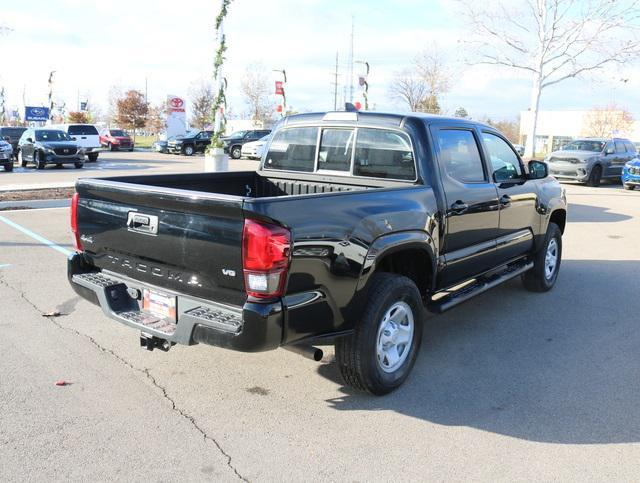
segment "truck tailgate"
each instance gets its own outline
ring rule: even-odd
[[[80,197],[78,207],[78,227],[85,253],[95,266],[154,286],[213,301],[239,306],[245,302],[241,246],[243,226],[243,198],[235,196],[201,193],[195,196],[193,192],[110,181],[85,179],[75,185]]]

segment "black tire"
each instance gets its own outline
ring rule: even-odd
[[[132,151],[135,149],[131,148],[127,150],[130,152],[134,152]]]
[[[38,151],[35,151],[34,156],[34,160],[36,169],[41,170],[45,169],[46,164],[46,160],[45,162],[42,158],[42,153]]]
[[[88,154],[87,157],[89,162],[97,162],[98,156],[100,155],[96,154]]]
[[[527,290],[535,292],[545,292],[551,290],[555,284],[558,276],[562,258],[562,234],[559,226],[551,222],[548,226],[543,245],[539,251],[534,255],[534,267],[522,275],[522,282]],[[547,256],[552,240],[555,240],[556,248],[556,262],[553,271],[549,274],[546,261]]]
[[[83,162],[78,162],[74,163],[74,165],[76,169],[79,169],[83,168],[84,164]]]
[[[4,169],[6,172],[10,172],[13,171],[13,161],[10,161],[10,162],[4,165]]]
[[[230,151],[231,158],[236,159],[240,159],[241,157],[241,146],[233,146]]]
[[[600,186],[601,181],[602,177],[602,167],[599,165],[595,165],[590,172],[589,177],[586,184],[591,187],[596,187]]]
[[[627,184],[623,184],[623,188],[626,190],[634,190],[635,186],[633,185]]]
[[[384,395],[396,389],[406,380],[415,362],[421,343],[425,311],[419,291],[414,282],[408,278],[400,275],[380,272],[372,275],[366,307],[362,316],[356,325],[354,334],[337,340],[335,344],[336,359],[342,376],[346,384],[356,389],[378,395]],[[396,368],[383,369],[385,357],[381,362],[377,354],[381,338],[386,334],[382,327],[385,315],[391,310],[397,311],[398,304],[403,304],[411,309],[413,320],[413,333],[409,343],[405,344]]]
[[[194,153],[194,147],[189,145],[188,145],[184,147],[183,150],[184,155],[188,156],[192,156]]]
[[[21,149],[18,153],[18,161],[21,167],[23,167],[23,168],[27,166],[27,162],[23,157],[23,155]]]

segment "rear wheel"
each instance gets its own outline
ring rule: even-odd
[[[534,267],[522,275],[522,279],[525,289],[536,292],[545,292],[551,289],[555,284],[560,268],[562,252],[562,234],[560,228],[554,223],[549,223],[543,246],[534,258]]]
[[[387,394],[401,385],[407,378],[415,362],[421,344],[424,309],[418,289],[413,281],[404,276],[388,273],[375,273],[370,283],[369,295],[363,315],[357,324],[353,335],[339,339],[335,346],[337,362],[344,381],[351,387],[377,395]]]
[[[597,187],[600,185],[602,176],[602,168],[600,165],[596,165],[592,168],[591,172],[587,181],[587,185],[593,187]]]
[[[40,170],[44,169],[46,165],[46,163],[41,152],[37,151],[34,154],[34,161],[37,169]]]
[[[240,159],[241,157],[241,147],[239,146],[234,146],[231,150],[231,157],[234,159]]]
[[[186,156],[189,156],[193,155],[194,151],[194,147],[189,145],[184,147],[183,151]]]
[[[6,172],[10,172],[13,171],[13,161],[11,160],[10,162],[4,165],[4,169]]]
[[[627,184],[623,184],[624,189],[627,190],[634,190],[634,185]]]
[[[98,154],[89,154],[87,155],[89,162],[97,162],[98,156]]]

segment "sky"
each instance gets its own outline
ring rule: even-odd
[[[28,2],[7,2],[0,11],[0,24],[12,29],[0,37],[0,86],[4,86],[8,107],[22,107],[24,91],[27,105],[47,105],[47,74],[55,69],[55,100],[66,102],[67,110],[76,110],[78,98],[86,99],[106,112],[109,92],[111,88],[147,90],[150,103],[160,103],[169,95],[188,97],[193,86],[211,77],[215,40],[213,25],[219,6],[219,0],[113,0],[94,2],[83,0],[32,0]],[[229,47],[225,69],[229,87],[228,96],[231,112],[240,116],[248,111],[241,94],[240,85],[247,65],[262,64],[273,82],[280,77],[272,69],[286,69],[288,77],[286,88],[288,105],[301,111],[333,109],[333,76],[336,52],[339,51],[340,83],[348,82],[347,65],[352,17],[354,21],[354,58],[371,64],[369,99],[377,110],[407,110],[389,95],[389,86],[397,72],[409,66],[419,52],[435,42],[453,62],[459,59],[467,32],[457,3],[450,0],[235,0],[231,5],[225,27]],[[444,111],[452,114],[459,107],[464,107],[472,117],[488,116],[494,119],[514,119],[529,106],[530,79],[524,75],[490,66],[456,65],[452,88],[441,101]],[[615,102],[640,117],[640,70],[635,66],[608,69],[595,78],[571,80],[546,91],[541,103],[542,109],[586,109]],[[356,76],[363,68],[360,63],[355,65]],[[344,91],[341,86],[338,99],[342,101]]]

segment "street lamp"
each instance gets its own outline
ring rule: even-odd
[[[365,110],[369,110],[368,95],[369,84],[368,81],[368,77],[370,70],[370,65],[367,61],[356,60],[353,64],[363,64],[366,68],[366,72],[364,77],[360,77],[361,81],[360,80],[360,85],[364,87],[363,95],[365,102]]]
[[[283,85],[281,94],[283,98],[283,102],[282,117],[286,117],[286,97],[284,85],[287,83],[287,78],[285,69],[272,69],[273,72],[276,72],[282,74],[283,78]]]

